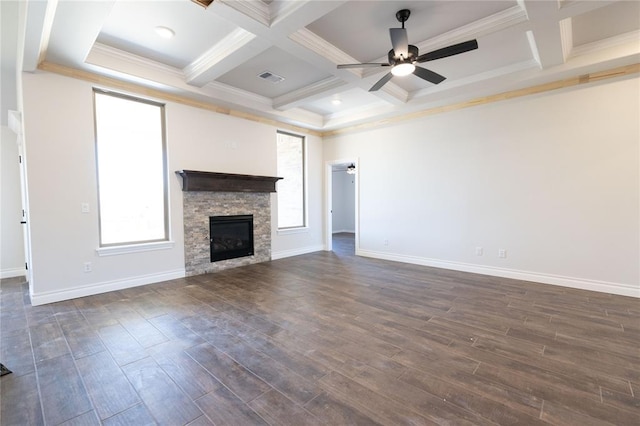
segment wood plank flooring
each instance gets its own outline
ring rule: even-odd
[[[338,234],[334,242],[334,252],[322,252],[37,307],[28,303],[27,284],[18,279],[1,280],[0,361],[14,372],[0,378],[0,424],[5,425],[325,425],[474,424],[640,425],[640,300],[527,282],[354,257],[352,235]]]

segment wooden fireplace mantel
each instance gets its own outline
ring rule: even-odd
[[[229,192],[276,192],[276,182],[283,178],[277,177],[235,174],[186,170],[180,170],[175,173],[182,177],[182,191],[206,191]]]

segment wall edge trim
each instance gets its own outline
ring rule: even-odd
[[[321,244],[322,245],[317,245],[304,247],[296,249],[278,251],[276,252],[272,251],[271,260],[275,260],[311,253],[325,250],[325,246]]]
[[[366,250],[358,250],[355,255],[366,257],[419,265],[499,277],[579,289],[631,297],[640,298],[640,286],[635,287],[625,284],[571,277],[528,271],[479,265],[413,256],[402,255]]]
[[[22,276],[26,276],[27,271],[24,267],[22,268],[9,268],[0,270],[0,279],[12,278]]]
[[[108,281],[66,289],[65,290],[36,293],[31,294],[31,304],[35,306],[83,297],[119,290],[181,278],[185,278],[185,269],[177,269],[175,270],[127,278],[119,280]]]

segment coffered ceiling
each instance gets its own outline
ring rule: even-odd
[[[101,0],[28,0],[23,70],[33,71],[42,63],[62,66],[130,82],[231,109],[311,129],[325,131],[527,87],[640,62],[640,1],[549,0],[447,1],[215,0],[207,9],[189,0]],[[409,41],[423,53],[475,38],[479,49],[421,65],[448,78],[437,86],[413,75],[394,78],[379,91],[369,92],[370,87],[386,73],[389,68],[337,69],[337,64],[365,62],[386,62],[391,43],[388,29],[401,27],[395,16],[400,8],[412,11],[406,25]],[[161,38],[154,29],[159,26],[170,28],[176,35],[171,39]],[[276,83],[258,76],[266,72],[284,79]]]

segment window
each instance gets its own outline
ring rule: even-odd
[[[148,242],[163,241],[168,240],[166,155],[164,136],[164,105],[123,95],[106,92],[96,89],[94,93],[99,209],[100,247]]]
[[[305,137],[281,132],[277,132],[277,164],[278,176],[285,179],[278,181],[277,188],[278,210],[278,229],[297,228],[306,226],[305,185]]]

